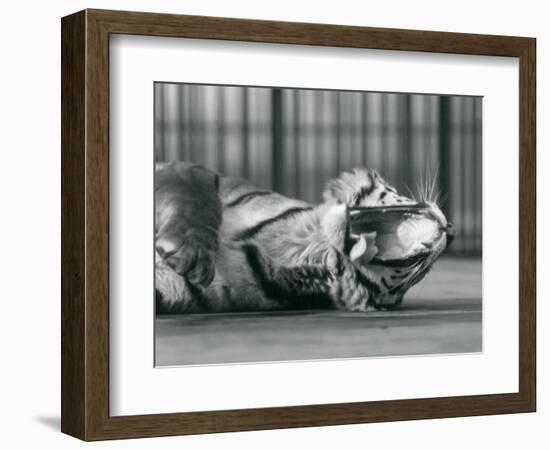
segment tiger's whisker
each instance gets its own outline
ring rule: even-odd
[[[418,202],[417,197],[412,191],[408,185],[406,184],[405,183],[405,188],[408,192],[409,195],[413,201]]]

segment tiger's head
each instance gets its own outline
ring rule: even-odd
[[[323,195],[325,204],[346,204],[348,212],[348,220],[346,224],[346,252],[354,263],[375,288],[371,294],[370,301],[377,309],[390,309],[400,305],[406,292],[426,275],[436,260],[450,243],[454,235],[453,228],[440,209],[434,196],[435,180],[423,183],[419,188],[419,199],[402,196],[374,170],[362,169],[355,169],[350,173],[343,173],[339,178],[330,180]]]

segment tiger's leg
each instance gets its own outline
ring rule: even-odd
[[[155,176],[155,191],[156,213],[155,230],[156,236],[155,247],[163,262],[192,285],[206,287],[211,283],[215,273],[215,257],[218,247],[218,232],[222,217],[221,203],[217,192],[218,175],[204,168],[186,163],[157,164]]]
[[[288,297],[294,299],[304,296],[327,296],[330,292],[330,288],[333,275],[329,269],[322,265],[303,265],[288,267],[275,264],[271,259],[264,255],[256,245],[252,244],[245,244],[243,248],[249,264],[253,271],[259,278],[262,286],[266,294],[271,297],[282,298]]]
[[[330,295],[334,305],[339,309],[350,311],[358,311],[362,312],[366,311],[375,310],[371,304],[370,299],[371,294],[377,291],[378,287],[373,283],[369,281],[359,268],[355,267],[349,259],[342,257],[339,260],[335,268],[336,273],[330,287]]]
[[[258,247],[252,244],[248,244],[243,247],[249,263],[255,273],[259,275],[262,286],[267,295],[280,298],[288,298],[295,301],[301,297],[322,296],[328,296],[334,306],[338,309],[350,311],[366,311],[371,309],[369,303],[369,288],[362,279],[362,274],[345,258],[340,255],[334,255],[337,261],[332,269],[324,265],[316,264],[306,264],[289,267],[277,265],[260,251]]]

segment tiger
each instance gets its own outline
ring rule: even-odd
[[[223,175],[199,165],[187,162],[155,163],[155,304],[157,314],[325,309],[359,312],[394,309],[401,305],[405,292],[425,276],[452,239],[452,227],[434,199],[408,197],[400,194],[373,169],[357,168],[327,182],[320,204],[315,205],[258,187],[243,179]],[[416,222],[405,223],[398,227],[391,224],[373,232],[355,233],[351,225],[353,208],[423,204],[428,231],[418,234],[415,230]]]

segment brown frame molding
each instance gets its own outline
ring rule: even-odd
[[[62,431],[84,440],[93,440],[222,432],[435,418],[536,411],[536,142],[535,94],[536,90],[536,39],[530,38],[283,22],[99,10],[84,10],[62,19],[62,354]],[[520,173],[519,348],[519,393],[282,407],[273,408],[109,417],[109,139],[109,35],[113,33],[258,42],[515,57],[519,58],[520,84],[520,138],[519,145]]]

